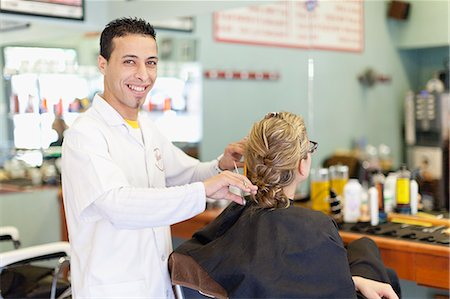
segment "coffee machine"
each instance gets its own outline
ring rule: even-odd
[[[406,96],[405,103],[405,132],[406,152],[408,168],[412,170],[417,170],[419,175],[416,178],[419,184],[419,191],[422,196],[423,209],[427,211],[441,211],[449,209],[449,142],[450,120],[450,97],[448,89],[446,90],[442,82],[435,86],[432,84],[440,82],[429,80],[428,89],[416,94],[411,93]]]

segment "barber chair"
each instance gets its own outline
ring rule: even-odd
[[[0,227],[0,241],[12,241],[14,248],[17,249],[20,247],[20,237],[19,232],[17,228],[13,226],[2,226],[4,227]]]
[[[56,242],[46,244],[17,249],[0,253],[0,298],[43,298],[60,299],[70,297],[71,293],[70,288],[70,283],[67,277],[70,253],[70,246],[68,242]],[[17,244],[18,240],[17,229],[6,228],[4,227],[0,229],[0,240],[11,240]],[[54,266],[48,266],[51,264],[57,264]]]

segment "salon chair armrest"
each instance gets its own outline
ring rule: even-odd
[[[67,256],[70,256],[70,244],[67,242],[55,242],[42,245],[33,246],[10,251],[2,253],[0,253],[0,268],[10,265],[27,263],[31,262],[38,261]]]

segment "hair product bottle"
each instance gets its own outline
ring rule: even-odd
[[[397,204],[396,211],[400,213],[405,213],[410,214],[410,180],[411,174],[408,170],[405,165],[402,165],[397,178],[396,185],[396,202]]]
[[[410,203],[411,213],[412,215],[416,215],[418,211],[418,184],[416,180],[415,179],[411,179],[410,186]]]
[[[389,213],[392,212],[396,204],[396,185],[398,174],[394,172],[390,172],[386,178],[384,187],[383,191],[384,201],[384,205],[385,213]]]
[[[369,197],[369,202],[370,218],[370,222],[372,226],[375,226],[379,224],[379,196],[377,188],[375,186],[371,186],[368,191]]]
[[[339,165],[334,165],[329,167],[329,173],[330,177],[331,187],[336,194],[340,196],[343,196],[343,190],[345,185],[348,181],[348,176],[349,170],[348,166],[337,164]]]
[[[373,187],[377,190],[377,201],[378,213],[379,221],[381,222],[385,222],[387,218],[385,211],[385,207],[384,192],[385,177],[381,170],[379,170],[373,175],[372,179],[372,183]]]
[[[350,179],[344,188],[344,222],[349,223],[356,223],[360,216],[360,209],[362,193],[362,187],[357,179]]]
[[[311,191],[312,209],[324,212],[326,214],[330,214],[330,206],[328,201],[329,195],[330,184],[329,177],[329,173],[327,168],[320,168],[315,170],[311,173],[312,177],[311,182]]]

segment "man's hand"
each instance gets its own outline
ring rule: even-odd
[[[243,167],[244,162],[240,162],[245,150],[247,141],[246,137],[241,140],[237,142],[229,144],[226,148],[225,147],[224,153],[218,164],[219,168],[223,170],[233,170],[236,162],[237,167]]]
[[[229,187],[234,186],[245,192],[252,194],[256,194],[257,190],[257,186],[253,185],[248,178],[240,174],[229,172],[231,171],[225,171],[215,176],[211,177],[203,182],[205,187],[206,196],[213,199],[225,199],[236,202],[236,203],[243,204],[243,197],[230,192]]]
[[[366,298],[371,299],[378,299],[383,298],[394,299],[398,299],[397,295],[390,284],[376,281],[357,276],[352,276],[355,286],[356,290],[361,292]]]

